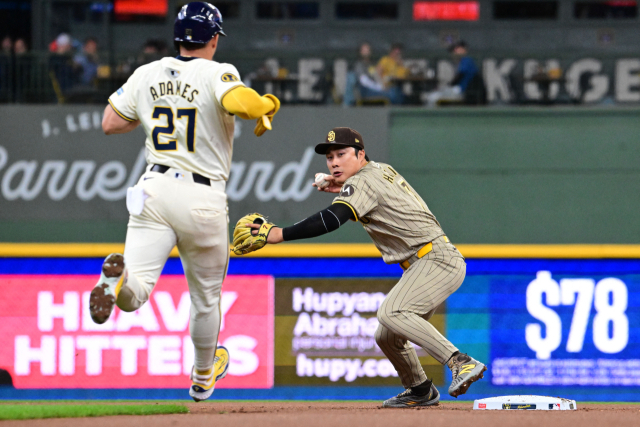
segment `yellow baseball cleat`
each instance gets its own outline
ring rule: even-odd
[[[208,399],[212,394],[214,390],[216,382],[227,376],[229,365],[229,352],[224,346],[218,346],[215,353],[214,363],[213,367],[204,373],[197,373],[194,366],[191,375],[192,385],[189,391],[190,396],[197,402]]]
[[[451,358],[447,363],[452,373],[452,382],[448,390],[450,395],[457,398],[460,395],[465,394],[470,385],[474,382],[482,378],[487,368],[484,364],[472,358],[466,354],[460,353]]]
[[[126,273],[124,259],[123,255],[116,253],[112,253],[103,261],[101,276],[90,295],[90,300],[89,304],[91,317],[95,323],[102,324],[106,322],[114,309],[118,294],[126,278]]]

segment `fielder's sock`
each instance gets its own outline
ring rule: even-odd
[[[456,356],[460,354],[460,352],[459,351],[455,351],[450,357],[445,364],[448,364],[450,360],[451,360]]]
[[[431,391],[432,381],[428,379],[426,381],[414,387],[411,387],[411,392],[416,395],[419,396],[424,396],[426,395]]]

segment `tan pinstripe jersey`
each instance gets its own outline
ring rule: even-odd
[[[357,219],[361,222],[381,253],[384,261],[389,264],[402,262],[413,255],[426,244],[444,234],[440,225],[423,200],[398,172],[393,169],[390,165],[371,161],[345,182],[338,197],[335,198],[333,203],[344,203],[352,208]]]

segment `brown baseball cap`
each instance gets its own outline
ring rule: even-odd
[[[363,139],[360,133],[348,127],[335,127],[327,135],[325,142],[315,146],[315,152],[319,154],[326,154],[330,146],[337,145],[349,146],[361,149],[364,149]]]

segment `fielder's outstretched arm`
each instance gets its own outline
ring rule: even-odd
[[[352,209],[346,205],[339,203],[335,203],[329,207],[291,226],[282,229],[283,241],[288,241],[311,238],[320,236],[336,230],[349,220],[355,220]]]
[[[284,228],[276,227],[272,227],[267,236],[267,243],[271,244],[275,244],[287,241],[306,239],[320,236],[336,230],[349,220],[356,220],[353,211],[348,205],[340,203],[335,203],[329,207],[291,226]],[[257,235],[257,231],[260,227],[260,224],[246,224],[251,228],[255,229]]]

